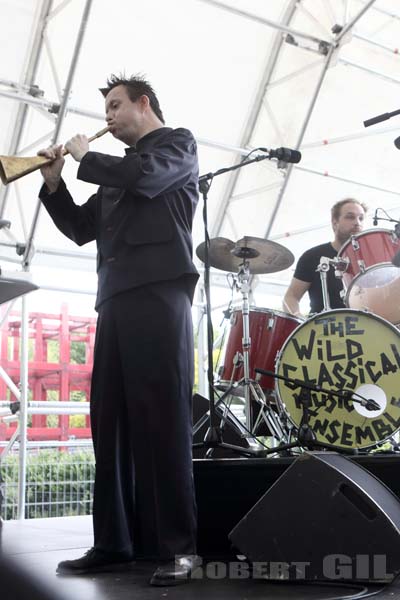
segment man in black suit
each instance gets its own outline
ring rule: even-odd
[[[45,181],[39,196],[59,230],[79,245],[97,240],[98,291],[96,305],[98,315],[91,395],[91,420],[96,462],[93,514],[94,545],[82,558],[60,562],[59,573],[90,573],[117,568],[138,558],[163,561],[150,582],[156,586],[184,582],[201,560],[196,555],[196,509],[192,465],[192,425],[193,339],[191,304],[198,275],[192,261],[192,222],[198,199],[198,167],[196,143],[190,130],[166,128],[158,100],[150,84],[141,77],[124,78],[112,75],[102,90],[105,100],[106,121],[113,136],[127,145],[124,158],[90,151],[86,135],[76,135],[64,146],[79,164],[78,179],[99,185],[96,193],[80,206],[75,204],[61,176],[63,164],[62,146],[54,146],[39,153],[54,160],[41,170]]]

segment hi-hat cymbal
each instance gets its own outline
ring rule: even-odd
[[[278,243],[261,238],[251,237],[246,236],[235,243],[227,238],[219,237],[210,240],[209,253],[209,261],[211,266],[224,271],[233,272],[237,272],[244,260],[248,260],[251,274],[264,274],[278,272],[286,269],[292,265],[294,261],[294,255],[286,248]],[[197,256],[204,262],[205,252],[205,241],[197,247],[196,252]]]

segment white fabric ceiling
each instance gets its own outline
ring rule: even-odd
[[[302,161],[291,169],[277,167],[276,161],[264,161],[246,167],[234,175],[226,174],[214,179],[209,195],[209,228],[211,236],[224,236],[235,241],[245,235],[270,238],[288,247],[297,258],[307,247],[331,239],[329,208],[335,201],[348,196],[367,202],[372,216],[376,208],[382,207],[394,218],[400,218],[399,169],[400,154],[393,144],[400,128],[400,116],[365,130],[362,121],[378,114],[399,109],[399,73],[400,7],[397,0],[223,0],[147,0],[139,3],[128,0],[59,1],[39,0],[2,0],[0,7],[0,50],[3,60],[0,69],[0,154],[32,155],[52,139],[57,115],[48,111],[49,104],[60,104],[69,76],[72,81],[67,108],[58,137],[62,142],[78,131],[90,135],[103,127],[103,98],[97,90],[111,72],[144,73],[154,85],[169,126],[188,126],[198,138],[201,174],[236,163],[253,148],[286,146],[302,150]],[[34,277],[51,282],[61,277],[65,286],[95,288],[95,276],[84,272],[82,280],[72,269],[94,270],[94,261],[70,256],[71,251],[94,255],[93,245],[79,250],[58,232],[43,209],[34,232],[35,253],[30,267]],[[38,172],[0,189],[1,217],[11,221],[11,235],[21,243],[29,237],[37,205],[41,176]],[[77,164],[70,158],[65,166],[65,178],[76,200],[81,204],[93,191],[93,186],[75,180]],[[18,269],[20,261],[6,231],[0,232],[0,256],[3,267]],[[282,295],[295,265],[285,272],[260,277],[272,294]],[[108,135],[92,143],[95,149],[120,155],[123,147]],[[195,248],[203,239],[200,204],[194,230]],[[350,26],[345,36],[337,38],[332,32],[332,26]],[[32,83],[41,91],[38,97],[28,91]],[[65,257],[43,252],[44,248],[63,253]],[[85,8],[89,11],[87,21],[81,23]],[[79,51],[75,46],[80,32],[82,41]],[[31,64],[38,50],[37,69]],[[70,70],[76,56],[76,69]],[[43,264],[53,266],[44,272]]]

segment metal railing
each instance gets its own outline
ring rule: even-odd
[[[91,514],[95,465],[93,451],[89,441],[84,449],[80,446],[70,447],[62,451],[58,449],[28,448],[27,457],[25,491],[26,498],[25,509],[25,518],[34,518],[55,517]],[[0,462],[0,486],[2,501],[0,515],[5,520],[18,518],[18,452],[12,451]]]

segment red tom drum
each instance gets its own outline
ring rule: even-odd
[[[339,250],[338,256],[346,260],[348,264],[342,275],[346,294],[345,302],[348,307],[359,310],[368,310],[382,317],[392,323],[400,323],[400,269],[392,264],[391,260],[400,248],[400,241],[394,232],[382,229],[375,229],[365,231],[351,237]]]
[[[255,368],[259,368],[274,371],[276,355],[288,337],[304,320],[280,311],[261,308],[251,308],[249,316],[249,330],[251,341],[249,356],[250,378],[256,379]],[[218,372],[219,377],[218,384],[228,387],[231,383],[240,381],[244,376],[242,353],[243,323],[241,309],[233,310],[230,322],[231,326],[227,340],[222,352],[222,359],[219,363]],[[270,391],[274,390],[275,383],[272,377],[262,375],[259,381],[261,388]]]

